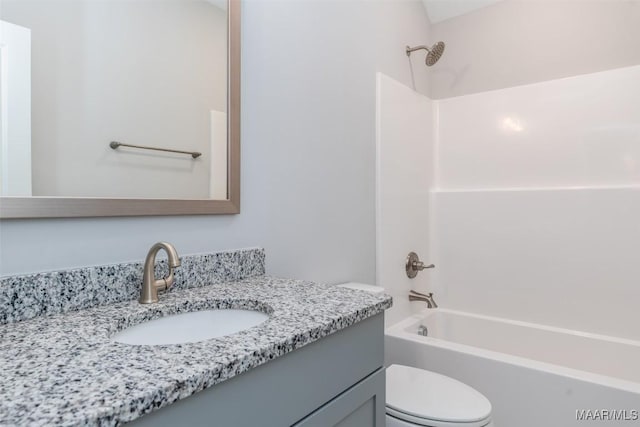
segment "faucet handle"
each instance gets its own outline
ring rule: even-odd
[[[420,262],[418,255],[414,252],[410,252],[407,257],[406,261],[405,266],[406,273],[409,278],[415,278],[418,272],[427,269],[435,268],[434,264],[425,265],[421,260]]]
[[[413,268],[419,271],[426,269],[436,268],[434,264],[425,265],[422,261],[418,261],[413,263]]]

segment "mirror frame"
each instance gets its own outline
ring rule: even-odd
[[[37,218],[100,217],[135,216],[236,214],[240,213],[240,119],[241,107],[240,103],[241,75],[241,37],[240,0],[228,0],[228,96],[227,100],[228,116],[228,171],[227,184],[228,200],[198,199],[152,199],[106,198],[56,197],[0,197],[0,219]]]

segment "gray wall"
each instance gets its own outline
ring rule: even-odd
[[[442,40],[447,44],[445,53],[440,62],[430,69],[430,96],[437,99],[612,69],[640,63],[640,0],[570,0],[536,1],[506,0],[485,8],[435,24],[431,28],[433,41]]]
[[[183,254],[250,246],[265,246],[267,253],[267,269],[270,274],[333,282],[348,280],[373,282],[375,278],[374,178],[375,164],[375,72],[380,71],[406,84],[412,84],[412,70],[403,49],[406,44],[423,44],[428,38],[428,22],[421,1],[277,1],[249,0],[244,3],[243,34],[242,213],[237,216],[5,221],[0,224],[0,270],[3,275],[15,273],[142,259],[151,244],[160,239],[172,241]],[[413,78],[418,90],[426,94],[427,76],[424,66],[416,67]]]

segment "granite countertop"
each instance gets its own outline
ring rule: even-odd
[[[262,276],[161,294],[159,304],[141,305],[136,301],[128,301],[7,324],[0,326],[0,425],[115,425],[132,420],[228,379],[376,314],[391,306],[391,297],[314,283]],[[155,346],[137,346],[112,342],[109,337],[128,326],[165,315],[210,308],[245,308],[259,310],[270,315],[267,321],[250,329],[234,334],[196,343]]]

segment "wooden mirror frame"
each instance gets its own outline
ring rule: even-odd
[[[56,197],[0,197],[0,219],[21,218],[105,217],[129,216],[238,214],[240,210],[240,125],[241,37],[240,0],[228,0],[228,125],[228,167],[227,186],[228,200],[194,199],[152,199],[106,198]]]

